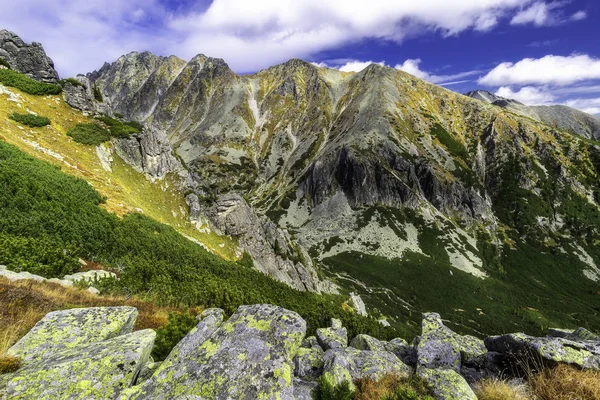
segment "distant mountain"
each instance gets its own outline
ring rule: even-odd
[[[575,133],[584,137],[596,139],[600,138],[600,118],[566,106],[561,105],[539,106],[527,106],[515,100],[505,98],[484,90],[469,91],[465,95],[506,109],[512,112],[540,121],[557,129]]]

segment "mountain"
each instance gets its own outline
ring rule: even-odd
[[[181,59],[134,52],[64,85],[63,99],[78,111],[61,103],[61,127],[100,112],[123,121],[138,121],[144,129],[127,137],[116,137],[97,147],[75,144],[60,130],[49,141],[39,132],[35,140],[46,150],[73,162],[78,156],[94,165],[85,169],[96,181],[112,175],[105,169],[93,172],[109,152],[111,167],[122,164],[144,179],[144,187],[162,187],[170,197],[155,191],[143,198],[146,208],[169,224],[167,198],[177,206],[170,209],[177,217],[175,226],[203,244],[220,238],[231,258],[238,259],[245,253],[252,258],[254,268],[294,288],[307,292],[359,294],[367,305],[367,312],[403,331],[416,331],[422,311],[436,310],[453,322],[453,330],[478,334],[503,331],[513,327],[537,334],[549,325],[600,328],[598,301],[600,274],[600,231],[600,144],[590,135],[557,128],[495,104],[455,93],[394,69],[373,64],[359,73],[343,73],[294,59],[251,75],[236,75],[223,60],[200,55],[187,62]],[[1,134],[21,148],[31,149],[22,141],[23,133],[10,122]],[[119,198],[132,203],[143,195],[122,192]],[[107,204],[120,204],[110,197],[116,194],[108,191]],[[55,113],[40,101],[39,110]],[[221,245],[206,246],[218,254]]]
[[[58,81],[58,74],[54,68],[54,64],[51,58],[47,56],[41,44],[36,42],[27,45],[19,36],[12,32],[2,29],[0,32],[0,58],[11,68],[37,80],[45,82],[54,83]]]
[[[596,139],[600,139],[600,118],[563,105],[537,106],[527,106],[515,100],[505,98],[484,90],[476,90],[466,93],[465,95],[503,108],[512,112],[534,119],[557,129],[577,134],[586,138]]]

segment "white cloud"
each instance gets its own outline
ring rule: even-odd
[[[435,75],[425,71],[421,70],[419,66],[422,60],[418,59],[408,59],[402,64],[397,64],[394,68],[402,70],[415,76],[433,83],[444,85],[449,85],[467,82],[461,79],[478,74],[482,72],[478,70],[469,71],[448,75]]]
[[[556,96],[543,88],[534,87],[528,86],[520,88],[518,91],[514,91],[509,87],[503,86],[498,89],[495,94],[502,97],[513,99],[528,105],[540,105],[547,104],[556,99]]]
[[[425,0],[417,1],[373,0],[366,2],[359,0],[254,0],[215,0],[207,7],[200,7],[200,0],[193,0],[183,12],[181,7],[174,11],[165,8],[160,0],[26,0],[2,0],[0,4],[0,25],[16,32],[27,40],[43,42],[50,56],[54,58],[61,74],[68,75],[94,69],[124,53],[134,50],[147,50],[167,55],[172,53],[187,59],[199,53],[223,58],[238,72],[254,71],[294,57],[308,58],[320,52],[366,38],[400,41],[406,38],[433,32],[446,36],[455,35],[466,30],[486,31],[495,27],[500,19],[510,17],[533,0]]]
[[[575,21],[579,21],[587,18],[587,13],[584,11],[578,11],[571,16],[571,20]]]
[[[570,107],[576,108],[582,111],[592,114],[600,114],[600,98],[578,98],[576,99],[567,100],[564,104]]]
[[[516,14],[511,20],[511,24],[516,25],[533,24],[537,26],[551,25],[556,23],[558,19],[553,13],[553,10],[559,8],[561,4],[557,2],[549,3],[542,1],[538,1]]]
[[[506,62],[499,65],[477,81],[481,84],[491,86],[526,85],[543,85],[547,84],[560,85],[568,85],[588,80],[596,79],[600,79],[600,59],[593,58],[584,54],[582,55],[560,56],[548,55],[539,59],[527,58],[515,63]]]
[[[358,61],[351,61],[337,68],[341,71],[346,72],[358,72],[364,69],[370,65],[372,64],[376,64],[384,66],[386,65],[383,61],[381,62],[368,61],[364,62]]]

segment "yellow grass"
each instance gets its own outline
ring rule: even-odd
[[[600,400],[600,371],[585,370],[581,370],[565,365],[561,365],[555,368],[546,370],[533,377],[530,381],[530,385],[538,400]]]
[[[479,400],[524,400],[533,399],[532,395],[528,391],[527,387],[524,385],[512,385],[505,381],[497,379],[485,379],[477,385],[475,392]]]

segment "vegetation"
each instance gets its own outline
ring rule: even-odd
[[[95,100],[102,103],[103,101],[103,97],[101,92],[97,85],[94,83],[93,89],[93,93]]]
[[[223,260],[182,236],[173,229],[141,214],[127,214],[122,219],[98,206],[105,200],[87,182],[67,175],[49,164],[25,155],[10,145],[0,142],[0,204],[0,233],[16,243],[13,247],[21,249],[26,245],[34,248],[37,242],[44,243],[49,252],[56,254],[66,249],[65,257],[45,261],[43,270],[35,253],[20,250],[18,259],[7,258],[5,264],[10,268],[18,271],[29,268],[48,277],[59,276],[72,265],[70,257],[78,257],[96,262],[120,274],[120,281],[107,280],[99,286],[105,293],[117,295],[146,294],[159,304],[184,308],[200,306],[223,308],[228,315],[244,304],[271,303],[296,311],[307,321],[309,334],[321,326],[326,326],[332,317],[341,318],[351,334],[364,333],[384,339],[395,337],[397,333],[392,329],[382,327],[375,319],[362,317],[341,308],[345,297],[297,291],[258,272],[236,263]]]
[[[10,64],[5,60],[1,58],[0,59],[0,66],[2,66],[8,69],[11,69]]]
[[[388,374],[377,380],[366,378],[355,380],[355,389],[353,390],[347,382],[337,385],[335,385],[322,375],[318,382],[317,399],[322,400],[378,400],[382,399],[387,400],[434,400],[423,381],[414,375],[407,378],[398,376],[393,374]]]
[[[527,400],[531,398],[528,388],[524,385],[511,384],[504,380],[488,378],[480,382],[475,388],[475,394],[479,400],[505,400],[509,399],[514,400]]]
[[[63,88],[59,85],[43,83],[34,80],[18,72],[8,69],[0,69],[0,83],[7,86],[16,88],[26,93],[34,95],[53,95],[60,94]]]
[[[152,357],[156,360],[164,360],[168,355],[173,347],[178,343],[196,326],[198,322],[195,317],[195,316],[188,312],[186,313],[169,313],[168,323],[164,327],[157,330],[157,335],[152,353]]]
[[[9,116],[9,118],[17,122],[30,127],[41,127],[49,125],[51,122],[49,118],[27,113],[28,114],[24,114],[14,113]]]
[[[102,127],[98,124],[94,123],[81,123],[76,125],[72,128],[67,131],[67,135],[73,138],[73,140],[79,143],[87,145],[91,145],[96,146],[109,140],[110,140],[111,136],[110,132]]]
[[[119,120],[106,116],[102,116],[97,118],[100,121],[107,126],[109,130],[112,137],[116,137],[121,138],[128,137],[132,134],[139,133],[142,131],[142,127],[140,123],[136,121],[123,122]]]
[[[66,78],[61,80],[58,82],[64,89],[64,87],[67,83],[77,87],[80,87],[85,88],[85,85],[81,82],[74,78]]]

